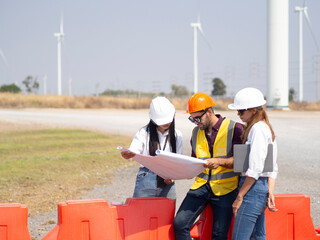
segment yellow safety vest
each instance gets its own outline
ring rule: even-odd
[[[191,188],[193,190],[198,188],[206,184],[210,176],[210,185],[212,190],[215,195],[219,196],[227,194],[231,192],[237,188],[238,184],[238,174],[233,172],[233,169],[231,169],[219,166],[218,168],[211,170],[209,168],[205,169],[202,173],[197,176],[194,183]],[[221,124],[216,137],[213,147],[213,157],[225,158],[232,157],[232,142],[235,124],[235,122],[229,119],[225,118]],[[208,143],[205,135],[205,131],[200,129],[198,126],[194,128],[192,138],[192,144],[193,150],[197,158],[203,158],[201,159],[211,158]]]

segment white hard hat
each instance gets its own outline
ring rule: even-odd
[[[175,112],[175,108],[174,106],[167,98],[163,97],[157,97],[152,100],[152,101],[150,105],[149,114],[150,119],[158,126],[170,123],[173,121],[174,116]]]
[[[255,88],[244,88],[237,93],[234,98],[234,102],[233,104],[229,104],[227,108],[235,110],[248,109],[262,106],[267,103],[261,91]]]

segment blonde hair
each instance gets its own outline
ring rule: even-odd
[[[256,109],[256,111],[255,113],[247,123],[245,127],[244,126],[244,131],[241,137],[242,138],[242,142],[244,143],[247,141],[248,135],[251,129],[254,124],[260,121],[265,121],[265,123],[269,126],[272,136],[272,138],[273,142],[275,139],[275,135],[270,123],[267,115],[264,109],[254,108],[250,108],[252,109],[247,109],[250,111],[254,109]]]

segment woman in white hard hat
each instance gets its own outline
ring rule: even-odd
[[[244,132],[242,136],[243,143],[250,144],[249,163],[249,167],[247,171],[242,173],[239,184],[239,192],[237,197],[233,204],[233,210],[235,218],[232,240],[266,239],[265,228],[265,209],[268,205],[269,211],[277,211],[274,200],[274,186],[278,171],[277,160],[277,146],[274,132],[270,124],[266,113],[262,106],[266,103],[263,94],[258,89],[252,88],[244,88],[238,92],[235,96],[233,104],[229,104],[229,109],[237,110],[240,118],[246,124]],[[268,144],[273,144],[273,172],[263,172],[264,165],[268,150]]]
[[[182,154],[183,146],[182,133],[177,129],[175,129],[175,109],[172,103],[166,97],[155,97],[150,104],[149,115],[150,120],[148,124],[140,129],[136,134],[130,146],[129,151],[120,152],[123,158],[128,159],[134,157],[135,153],[154,156],[157,149]],[[137,175],[135,188],[133,197],[167,197],[172,199],[176,199],[176,194],[174,181],[170,179],[163,179],[147,168],[143,166],[141,166]]]

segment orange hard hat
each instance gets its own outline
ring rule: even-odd
[[[199,92],[197,93],[196,93],[189,98],[188,105],[187,113],[192,113],[204,110],[213,106],[215,106],[215,104],[212,99],[208,94],[200,92]]]

